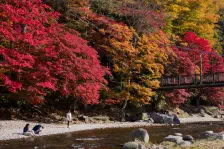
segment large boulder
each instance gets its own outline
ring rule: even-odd
[[[124,144],[122,148],[123,149],[146,149],[146,147],[144,145],[140,144],[137,142],[128,142]]]
[[[149,136],[147,130],[143,129],[144,128],[140,128],[136,130],[134,130],[131,134],[131,141],[138,141],[146,143],[150,142],[149,141]]]
[[[159,123],[174,124],[180,124],[180,122],[179,118],[175,115],[163,114],[153,112],[149,114],[151,118],[152,118],[155,123]]]
[[[151,119],[152,118],[155,123],[163,123],[163,116],[160,114],[153,112],[151,113],[150,114]]]
[[[165,137],[164,140],[165,141],[177,143],[177,144],[182,142],[183,140],[184,139],[180,136],[168,135],[170,136]]]
[[[193,141],[195,139],[190,135],[185,135],[184,137],[183,135],[183,140],[186,141]]]

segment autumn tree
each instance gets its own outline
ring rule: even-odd
[[[216,29],[216,24],[218,21],[219,16],[218,13],[219,10],[222,6],[221,1],[213,0],[206,0],[208,1],[200,0],[184,0],[172,1],[174,0],[162,1],[158,0],[163,7],[167,13],[167,24],[165,29],[167,33],[170,33],[178,35],[182,35],[186,32],[190,31],[194,32],[201,37],[208,39],[212,46],[216,44],[217,42],[216,35],[215,37],[216,32],[215,27]],[[220,48],[217,49],[220,50]]]
[[[0,5],[2,15],[0,19],[0,40],[2,44],[0,48],[1,62],[1,67],[8,71],[1,73],[1,79],[2,85],[19,98],[26,98],[34,104],[44,101],[44,97],[48,94],[54,92],[59,92],[65,96],[72,96],[80,99],[86,104],[98,103],[99,93],[98,93],[104,86],[106,82],[103,77],[107,71],[106,69],[101,66],[98,60],[97,52],[92,48],[87,45],[87,42],[79,37],[77,32],[72,30],[65,30],[62,25],[58,24],[57,19],[60,15],[55,12],[47,5],[43,4],[41,0],[25,0],[21,1],[13,0],[2,1]]]

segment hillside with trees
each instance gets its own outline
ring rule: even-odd
[[[162,103],[164,108],[177,108],[183,104],[206,105],[217,106],[224,103],[224,91],[223,87],[187,89],[178,89],[167,91],[159,91],[160,85],[160,77],[165,76],[188,75],[199,75],[201,66],[201,73],[224,73],[223,53],[224,17],[224,2],[217,0],[165,0],[58,0],[0,0],[0,95],[0,109],[15,108],[25,112],[37,112],[42,113],[54,110],[64,111],[68,109],[77,109],[82,111],[110,107],[115,107],[123,113],[126,108],[133,107],[151,109],[158,108]],[[202,63],[199,61],[202,56]]]

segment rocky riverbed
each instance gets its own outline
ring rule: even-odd
[[[44,127],[44,129],[40,135],[35,136],[35,137],[49,135],[56,134],[60,134],[77,131],[90,130],[97,129],[116,128],[134,127],[153,126],[159,126],[162,124],[157,124],[145,122],[122,122],[124,123],[118,122],[102,122],[100,123],[90,123],[72,124],[70,128],[71,129],[67,128],[66,124],[56,124],[52,123],[52,124],[41,123]],[[9,120],[5,121],[0,121],[0,140],[9,140],[13,139],[28,138],[22,134],[23,127],[28,123],[30,123],[31,127],[32,127],[38,123],[36,122],[30,122],[19,120]],[[220,119],[209,117],[192,117],[190,118],[180,118],[181,123],[197,122],[216,121],[223,121]]]
[[[203,149],[223,149],[224,147],[224,132],[215,133],[212,131],[207,131],[202,133],[197,136],[199,136],[198,140],[196,140],[190,135],[184,135],[180,133],[175,133],[164,138],[162,143],[160,144],[154,144],[150,143],[150,134],[148,134],[147,130],[142,128],[139,128],[135,130],[130,134],[130,141],[124,144],[122,148],[123,149],[184,149],[192,148]]]

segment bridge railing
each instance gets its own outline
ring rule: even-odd
[[[203,74],[202,77],[202,81],[200,81],[200,76],[199,74],[189,75],[172,76],[163,76],[160,81],[161,81],[161,85],[159,86],[170,86],[187,85],[197,85],[202,83],[203,84],[221,83],[224,83],[224,72],[220,72],[218,73],[213,73]]]

